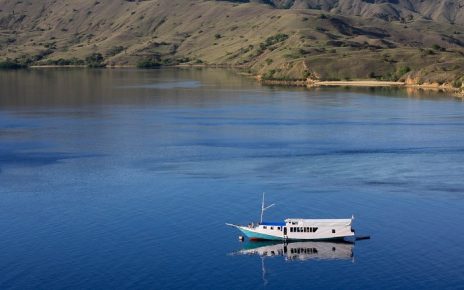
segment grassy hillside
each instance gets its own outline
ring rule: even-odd
[[[437,21],[423,17],[389,18],[361,15],[347,15],[330,7],[314,9],[308,1],[290,1],[292,9],[277,9],[271,5],[259,3],[239,3],[235,1],[129,0],[0,0],[0,59],[26,64],[90,65],[94,66],[133,65],[148,67],[181,63],[237,66],[266,79],[285,79],[290,80],[311,78],[325,80],[363,79],[370,78],[386,80],[408,79],[418,83],[428,82],[449,83],[459,86],[464,73],[464,29],[462,25],[445,21]]]

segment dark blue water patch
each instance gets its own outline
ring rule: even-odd
[[[375,121],[371,120],[361,121],[337,120],[315,119],[289,119],[267,120],[257,118],[252,116],[248,117],[243,116],[235,118],[227,117],[221,117],[179,116],[175,118],[177,123],[184,123],[181,121],[185,120],[190,122],[194,120],[196,125],[201,126],[221,127],[222,126],[270,126],[345,126],[349,127],[354,126],[420,126],[432,127],[437,126],[464,126],[464,122],[446,122],[442,121],[438,123],[424,122],[417,122],[413,121],[407,122],[403,120],[399,121]]]
[[[25,129],[36,128],[39,126],[33,122],[29,120],[12,117],[6,116],[1,116],[1,113],[0,115],[0,130],[6,130],[4,131],[11,130],[20,130]]]
[[[51,146],[52,142],[43,140],[41,141],[31,139],[31,131],[20,131],[24,133],[20,135],[20,138],[16,138],[19,136],[10,136],[4,139],[0,143],[0,152],[3,152],[4,155],[8,155],[10,153],[21,151],[27,151],[42,150],[46,148]]]
[[[450,185],[445,184],[441,185],[435,185],[427,186],[426,190],[434,191],[445,192],[455,194],[455,193],[461,195],[459,196],[463,196],[464,194],[464,185],[456,185],[454,186]]]
[[[388,148],[380,149],[363,149],[343,150],[325,153],[321,153],[324,155],[349,155],[372,154],[400,154],[398,155],[407,154],[430,154],[434,153],[443,154],[451,154],[460,153],[464,152],[464,148],[456,148],[450,147],[446,148],[442,147],[426,147],[420,148],[394,148],[386,149]]]
[[[302,158],[339,156],[352,157],[359,155],[371,155],[375,156],[390,155],[428,155],[432,154],[445,155],[450,155],[464,153],[464,148],[450,147],[437,147],[385,148],[338,150],[324,150],[316,148],[299,148],[294,146],[295,144],[275,142],[276,143],[265,143],[229,144],[219,144],[215,141],[211,142],[196,143],[187,145],[186,144],[170,147],[173,151],[178,150],[178,156],[167,158],[165,156],[153,157],[140,161],[145,163],[164,162],[186,162],[184,161],[194,162],[218,160],[236,160],[249,158],[258,159]],[[217,155],[210,151],[210,154],[204,154],[209,148],[234,149],[226,154]],[[249,149],[245,152],[237,152],[234,150],[240,150]],[[195,154],[191,154],[192,148]]]
[[[24,117],[33,119],[37,118],[42,119],[57,118],[61,118],[65,120],[76,118],[81,119],[93,119],[95,118],[100,119],[104,117],[104,113],[99,110],[96,110],[92,108],[88,108],[84,110],[80,109],[68,109],[52,110],[48,109],[29,111],[31,110],[19,110],[15,112],[15,115],[19,117]]]
[[[83,158],[92,158],[101,157],[104,155],[94,154],[80,154],[60,152],[31,152],[18,150],[16,151],[10,151],[0,150],[0,169],[6,166],[10,165],[33,166],[43,166],[57,163],[65,160]]]
[[[364,182],[366,185],[381,186],[399,186],[403,187],[404,186],[410,185],[413,183],[410,181],[406,181],[388,180],[368,180]]]
[[[27,136],[27,131],[15,128],[13,129],[0,129],[0,138],[4,139],[5,138],[14,138],[23,137]]]

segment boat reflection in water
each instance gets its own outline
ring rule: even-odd
[[[233,255],[256,255],[261,258],[262,268],[262,279],[265,286],[269,283],[266,277],[266,270],[264,260],[271,257],[283,257],[287,261],[298,261],[321,260],[352,260],[354,263],[354,243],[344,242],[322,242],[306,241],[285,243],[273,241],[245,242],[242,249],[232,254]]]
[[[330,242],[295,242],[287,243],[271,242],[248,242],[244,244],[242,249],[234,254],[251,255],[257,255],[261,257],[269,257],[282,256],[286,260],[297,260],[301,261],[312,260],[349,260],[354,258],[353,249],[354,245],[353,243],[343,242],[338,243]]]

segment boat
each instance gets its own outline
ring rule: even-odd
[[[251,240],[292,241],[345,240],[345,238],[354,237],[356,233],[352,227],[354,216],[348,219],[314,219],[288,218],[281,222],[263,222],[263,216],[265,211],[276,204],[265,206],[264,198],[265,194],[263,193],[260,223],[251,223],[247,225],[239,225],[226,223],[226,225],[234,227],[241,231],[247,237]]]
[[[353,249],[355,243],[341,242],[330,242],[308,241],[291,242],[287,243],[279,241],[262,241],[258,242],[252,242],[244,243],[242,249],[234,253],[234,255],[256,255],[262,257],[283,257],[287,261],[297,261],[320,260],[350,260],[354,258]]]

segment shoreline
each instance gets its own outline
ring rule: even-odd
[[[464,98],[464,88],[458,88],[454,87],[450,84],[427,83],[421,84],[415,84],[408,81],[390,81],[368,80],[337,81],[330,81],[302,80],[265,80],[261,78],[261,76],[254,77],[260,82],[265,85],[288,86],[294,86],[310,88],[327,87],[349,87],[372,88],[395,88],[412,89],[428,91],[438,91],[449,92],[454,96],[460,98]]]
[[[140,68],[135,65],[107,65],[103,67],[98,67],[98,69],[126,68],[147,69],[152,69],[173,68],[190,68],[188,67],[196,68],[200,67],[209,68],[241,68],[241,67],[226,65],[214,64],[216,65],[202,64],[179,64],[175,65],[162,65],[158,67]],[[86,65],[31,65],[25,68],[30,68],[93,68]]]
[[[371,80],[360,80],[356,81],[317,81],[312,85],[317,86],[343,86],[364,87],[384,87],[401,86],[405,86],[404,82],[385,81]],[[313,84],[308,85],[310,86]]]
[[[450,84],[427,83],[421,84],[416,84],[410,80],[401,81],[362,80],[332,81],[321,81],[308,79],[306,80],[293,80],[263,79],[261,75],[254,75],[246,73],[240,73],[244,75],[251,77],[255,79],[264,85],[286,86],[311,88],[324,87],[358,87],[371,88],[394,87],[408,89],[414,89],[430,91],[439,91],[450,92],[455,97],[464,99],[464,88],[458,88],[454,87]],[[197,68],[201,67],[206,68],[234,68],[233,66],[221,65],[195,64],[178,64],[180,65],[166,66],[163,68]],[[89,68],[84,65],[34,65],[27,67],[32,69],[39,68]],[[135,65],[114,65],[100,68],[98,69],[138,68]],[[234,67],[239,69],[244,67]],[[163,67],[158,68],[152,68],[155,69],[159,69]]]
[[[268,85],[279,85],[298,86],[302,86],[310,88],[316,87],[337,86],[367,87],[402,87],[407,86],[405,82],[384,81],[374,80],[364,80],[342,81],[326,81],[304,80],[264,80],[257,76],[256,79],[262,83]]]

